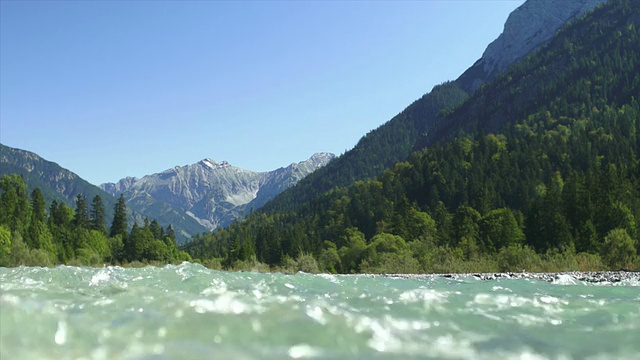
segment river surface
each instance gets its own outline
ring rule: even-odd
[[[190,263],[162,267],[130,268],[113,267],[95,268],[61,266],[53,268],[24,267],[0,270],[0,359],[289,359],[293,358],[344,359],[640,359],[640,284],[637,279],[595,283],[583,282],[570,275],[560,275],[550,282],[531,279],[506,279],[482,280],[471,275],[448,278],[440,276],[394,277],[315,275],[299,273],[294,275],[218,272]]]

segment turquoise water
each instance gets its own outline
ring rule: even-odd
[[[583,283],[567,275],[553,282],[507,279],[485,281],[469,276],[455,278],[433,277],[405,278],[298,274],[294,275],[217,272],[193,264],[185,263],[177,266],[126,269],[118,267],[94,268],[69,267],[0,269],[0,359],[280,359],[295,358],[352,359],[640,359],[640,285],[637,280],[597,284]]]

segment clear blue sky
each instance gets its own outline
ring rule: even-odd
[[[498,36],[508,15],[524,1],[270,1],[73,1],[0,1],[0,143],[31,151],[72,171],[92,183],[114,182],[126,176],[141,176],[210,158],[252,170],[266,171],[306,159],[316,152],[342,153],[352,148],[365,133],[383,124],[437,84],[456,78],[480,57],[486,46]]]

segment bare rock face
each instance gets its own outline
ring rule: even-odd
[[[245,215],[250,208],[256,209],[284,190],[294,185],[302,178],[331,161],[336,156],[328,153],[317,153],[307,160],[268,172],[256,172],[232,166],[227,161],[217,162],[211,159],[204,159],[195,164],[172,168],[159,173],[145,176],[140,179],[128,177],[114,184],[110,183],[100,185],[104,190],[112,194],[123,193],[128,202],[152,214],[159,203],[165,203],[194,219],[209,230],[228,225],[236,219]]]
[[[471,92],[476,90],[481,84],[494,78],[497,73],[506,70],[508,66],[539,46],[544,44],[552,38],[558,29],[567,23],[587,12],[592,10],[598,5],[606,2],[609,0],[528,0],[510,14],[505,24],[502,34],[487,47],[482,57],[470,68],[462,74],[458,80],[465,90]]]

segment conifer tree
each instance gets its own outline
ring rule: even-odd
[[[16,173],[11,175],[5,175],[0,178],[0,190],[2,190],[2,195],[0,195],[0,225],[5,224],[13,232],[17,232],[24,234],[29,224],[29,220],[31,209],[27,193],[27,186],[21,176]]]
[[[90,227],[92,230],[96,230],[106,235],[107,231],[105,223],[106,216],[104,206],[102,199],[99,195],[95,195],[92,201],[90,213]]]
[[[90,229],[90,222],[89,213],[87,205],[85,196],[79,193],[76,197],[76,208],[74,217],[73,224],[76,229],[80,228],[85,229]]]
[[[114,215],[112,224],[110,230],[109,237],[114,237],[120,235],[123,240],[127,238],[127,224],[126,207],[126,203],[123,195],[121,194],[115,205],[114,210]]]
[[[39,188],[35,188],[31,194],[31,198],[32,214],[31,221],[38,221],[44,223],[47,221],[46,207],[46,203],[42,193]]]
[[[42,249],[49,252],[53,257],[55,254],[55,249],[51,232],[49,228],[46,224],[47,217],[45,208],[46,204],[43,195],[38,187],[31,192],[31,208],[32,206],[31,220],[26,235],[27,244],[33,248]]]

